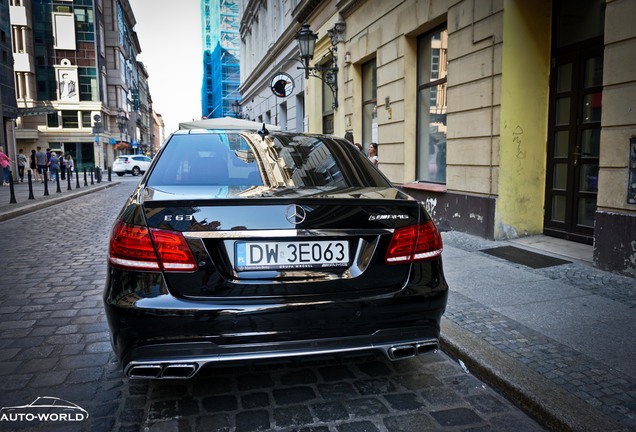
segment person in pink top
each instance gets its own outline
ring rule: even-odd
[[[3,179],[2,186],[4,186],[9,185],[10,167],[11,160],[4,152],[4,148],[0,146],[0,168],[2,168],[3,172]]]

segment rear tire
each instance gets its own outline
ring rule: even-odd
[[[132,175],[134,176],[138,176],[140,173],[140,168],[136,166],[134,167],[133,167],[132,171]]]
[[[123,177],[125,173],[123,173],[117,172],[116,174],[121,177],[122,175]]]

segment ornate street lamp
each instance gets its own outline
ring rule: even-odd
[[[232,105],[233,112],[236,118],[240,118],[241,110],[241,106],[238,100],[235,100],[235,101]]]
[[[127,123],[127,119],[122,109],[118,107],[118,113],[116,117],[116,122],[120,132],[120,141],[123,141],[123,134],[124,130],[126,130]]]
[[[338,108],[338,90],[337,75],[338,71],[337,62],[337,51],[336,44],[339,40],[340,34],[344,29],[344,23],[336,23],[341,27],[337,27],[338,34],[335,26],[333,30],[329,31],[332,47],[328,50],[331,57],[331,66],[318,65],[311,67],[308,63],[313,59],[315,46],[318,35],[311,30],[309,24],[303,24],[301,30],[297,33],[296,38],[300,54],[300,61],[305,72],[305,80],[312,76],[321,80],[329,87],[333,94],[333,109]]]

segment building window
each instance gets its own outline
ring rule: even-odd
[[[55,128],[59,127],[59,120],[58,113],[57,112],[53,113],[47,114],[47,127],[51,128]]]
[[[362,65],[362,141],[364,153],[368,153],[369,143],[377,143],[378,138],[377,131],[377,85],[376,60],[374,59]]]
[[[97,79],[97,68],[92,68],[80,67],[78,69],[79,87],[79,91],[80,101],[99,101],[99,95]]]
[[[62,127],[65,128],[71,128],[75,129],[79,128],[78,116],[78,112],[77,111],[65,110],[66,111],[62,111]]]
[[[447,111],[446,100],[447,74],[447,30],[445,27],[420,37],[418,41],[418,124],[417,167],[416,177],[418,181],[441,183],[446,183],[446,136],[447,126],[446,115]]]
[[[334,110],[333,106],[334,102],[334,96],[331,88],[327,85],[325,81],[321,81],[322,85],[322,132],[326,134],[334,134]],[[323,72],[323,79],[327,80],[327,74]],[[325,66],[328,66],[332,63],[330,58]]]
[[[91,116],[91,112],[89,111],[83,111],[81,112],[82,120],[82,128],[91,128],[92,126]]]

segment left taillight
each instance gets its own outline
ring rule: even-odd
[[[120,268],[136,270],[158,270],[163,269],[167,271],[191,271],[196,269],[197,265],[190,249],[183,235],[179,232],[136,226],[127,224],[120,221],[114,227],[111,237],[109,251],[109,261],[112,265]]]
[[[385,257],[385,263],[390,264],[400,264],[428,260],[433,259],[441,255],[443,249],[441,236],[433,221],[430,220],[424,223],[396,229],[393,234],[390,244]]]

